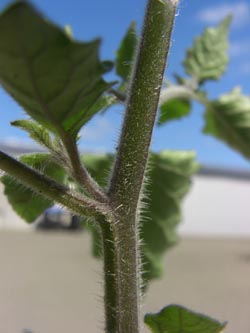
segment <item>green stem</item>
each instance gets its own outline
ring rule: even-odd
[[[119,91],[114,89],[110,89],[109,92],[114,95],[117,99],[119,101],[122,103],[124,103],[126,100],[126,94],[123,93]]]
[[[83,188],[89,194],[96,200],[102,202],[107,202],[108,198],[104,192],[94,180],[90,175],[87,170],[81,162],[76,142],[71,136],[66,133],[60,133],[61,138],[68,155],[72,168],[72,176]]]
[[[115,278],[115,258],[114,237],[111,223],[105,223],[103,218],[99,221],[102,232],[103,246],[104,271],[104,294],[105,316],[105,332],[110,333],[116,333],[116,309],[117,291],[115,287],[116,283]]]
[[[115,326],[112,332],[121,333],[138,333],[140,329],[139,316],[140,290],[139,285],[140,275],[139,268],[138,221],[140,201],[152,132],[154,124],[165,65],[170,43],[177,2],[173,0],[149,0],[145,18],[141,40],[133,72],[123,127],[110,185],[109,195],[113,210],[116,214],[114,226],[114,246],[115,250],[113,267],[115,279],[115,287],[117,291],[116,300],[116,319]]]
[[[110,215],[110,209],[104,204],[102,204],[86,197],[73,192],[68,188],[41,174],[35,170],[29,167],[6,154],[0,151],[0,168],[14,178],[19,182],[27,186],[37,193],[45,196],[49,199],[58,203],[68,208],[77,214],[87,216],[94,217],[98,217],[100,214],[105,215]]]

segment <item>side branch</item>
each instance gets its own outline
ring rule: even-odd
[[[108,202],[108,198],[102,189],[89,174],[86,168],[82,165],[78,151],[76,143],[71,137],[66,133],[61,134],[61,138],[66,150],[71,164],[72,170],[72,175],[75,180],[82,186],[84,190],[96,200],[102,202]]]
[[[35,170],[18,161],[12,157],[0,151],[0,168],[19,182],[25,185],[35,191],[36,193],[45,195],[49,199],[54,201],[66,207],[71,210],[77,214],[92,217],[96,217],[102,215],[109,215],[110,211],[108,207],[104,204],[95,201],[73,192],[68,188],[41,174]]]

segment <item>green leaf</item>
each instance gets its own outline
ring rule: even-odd
[[[136,49],[138,42],[138,38],[136,32],[136,24],[133,22],[130,26],[126,34],[123,39],[117,52],[116,65],[116,72],[124,81],[128,80],[131,73],[132,66]]]
[[[25,187],[21,184],[17,183],[14,179],[7,175],[5,175],[0,178],[5,188],[4,192],[7,197],[9,202],[16,213],[29,223],[33,221],[48,208],[53,205],[53,202],[33,192],[28,188]],[[65,174],[64,170],[59,166],[53,162],[48,154],[28,154],[20,156],[20,161],[38,170],[42,170],[44,174],[61,183],[63,183],[64,178]]]
[[[156,314],[146,314],[144,320],[146,324],[150,327],[153,333],[222,333],[227,323],[221,323],[218,321],[199,313],[194,312],[187,309],[181,306],[175,305],[169,305]]]
[[[177,242],[176,228],[181,219],[181,211],[180,204],[182,199],[187,193],[191,184],[191,176],[197,169],[197,164],[194,160],[195,156],[194,152],[172,152],[164,151],[159,154],[151,154],[149,163],[148,178],[149,180],[145,187],[145,192],[149,194],[149,199],[145,199],[146,207],[142,213],[141,228],[143,265],[143,276],[145,284],[151,279],[160,276],[163,270],[162,263],[162,257],[165,251]],[[108,182],[108,176],[111,168],[113,157],[110,155],[97,156],[99,155],[84,155],[83,160],[91,174],[104,187]],[[93,232],[93,226],[90,227],[97,247],[93,247],[93,253],[100,255],[99,247],[100,241],[98,232]]]
[[[118,103],[117,98],[113,95],[106,94],[102,96],[101,96],[97,102],[95,104],[94,108],[96,108],[96,113],[100,111],[101,111],[102,114],[106,112],[110,107]]]
[[[112,165],[113,159],[114,158],[112,154],[99,155],[91,154],[84,154],[82,157],[82,161],[89,171],[91,175],[97,182],[100,186],[105,187],[108,183],[110,171]]]
[[[41,145],[51,150],[54,150],[55,148],[54,144],[49,132],[41,125],[33,121],[29,120],[18,120],[11,122],[11,126],[12,125],[19,128],[24,130],[29,134],[30,138],[31,138]]]
[[[181,203],[183,198],[188,192],[191,185],[191,177],[198,169],[198,165],[195,161],[195,152],[167,151],[163,151],[158,154],[151,154],[149,162],[150,167],[147,174],[149,180],[145,187],[145,193],[149,193],[149,199],[145,199],[146,203],[146,208],[142,214],[142,225],[141,230],[143,262],[143,279],[146,286],[148,280],[162,276],[163,266],[163,256],[166,251],[177,242],[177,227],[181,220]]]
[[[179,119],[190,114],[191,104],[189,100],[185,99],[172,99],[165,102],[160,105],[160,113],[158,121],[158,126],[162,125],[171,120],[178,119]]]
[[[227,53],[228,47],[228,31],[231,20],[231,16],[229,16],[224,20],[215,28],[207,28],[202,35],[195,40],[193,47],[187,50],[187,54],[186,58],[183,63],[186,71],[188,74],[196,78],[201,84],[206,80],[218,80],[225,71],[228,63],[228,57]]]
[[[18,1],[5,10],[0,16],[0,78],[2,86],[11,94],[33,119],[56,133],[66,131],[75,138],[80,129],[97,111],[94,106],[99,98],[110,86],[102,79],[102,75],[107,69],[106,65],[100,62],[98,54],[100,42],[99,40],[86,43],[73,41],[66,32],[42,17],[34,8],[25,1]]]
[[[205,114],[205,122],[204,133],[209,134],[223,141],[231,147],[242,154],[246,159],[250,159],[250,97],[242,94],[240,88],[237,88],[228,94],[223,95],[217,100],[209,103]]]

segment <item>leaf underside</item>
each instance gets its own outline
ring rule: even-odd
[[[99,98],[110,86],[102,78],[105,69],[98,56],[100,41],[98,40],[86,43],[73,41],[66,32],[44,18],[30,5],[24,1],[19,1],[11,6],[0,15],[0,80],[2,85],[25,110],[31,117],[49,129],[55,132],[65,131],[74,137],[82,126],[91,118],[96,111],[94,107]]]
[[[149,166],[147,174],[148,182],[145,186],[145,208],[142,212],[142,219],[141,236],[143,240],[142,248],[143,262],[143,280],[146,286],[147,281],[161,276],[163,269],[163,255],[165,251],[175,244],[178,240],[177,229],[182,217],[181,212],[181,206],[182,200],[189,190],[191,185],[191,177],[198,169],[198,165],[195,161],[195,152],[169,151],[163,151],[158,154],[151,154],[149,161]],[[147,200],[147,192],[149,195]]]
[[[225,71],[228,63],[228,57],[227,53],[228,47],[228,33],[229,25],[231,21],[231,16],[229,16],[224,20],[215,28],[207,28],[202,35],[195,40],[193,47],[187,50],[186,58],[183,63],[187,74],[188,74],[194,77],[201,83],[207,80],[218,80]]]
[[[169,305],[156,314],[147,314],[144,320],[146,324],[150,327],[153,333],[221,333],[225,327],[227,323],[221,323],[218,321],[206,316],[202,314],[196,313],[185,308],[181,306],[175,305]]]
[[[214,101],[209,104],[205,114],[205,122],[204,133],[209,134],[223,141],[234,149],[242,154],[248,161],[250,157],[250,97],[242,94],[240,89],[237,88],[228,94],[221,96],[218,100]]]

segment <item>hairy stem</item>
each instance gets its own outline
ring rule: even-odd
[[[115,256],[114,237],[112,223],[105,223],[104,218],[101,219],[103,220],[99,221],[102,232],[103,248],[104,270],[104,294],[105,316],[105,332],[110,333],[116,333],[116,309],[117,291],[115,287],[116,283],[115,270],[114,268],[116,263],[115,260]]]
[[[108,200],[106,195],[104,192],[90,175],[87,170],[83,165],[81,162],[77,147],[75,140],[65,133],[60,136],[64,145],[68,155],[71,163],[73,176],[76,181],[86,190],[88,194],[92,196],[95,200],[102,202],[107,202]]]
[[[116,214],[114,226],[114,263],[113,267],[116,292],[116,302],[113,306],[116,310],[115,328],[107,333],[136,333],[140,332],[139,307],[140,297],[139,282],[140,278],[139,265],[138,226],[139,206],[148,154],[158,103],[166,59],[169,48],[177,1],[171,0],[149,0],[148,2],[142,35],[133,72],[125,116],[116,159],[111,179],[110,188],[108,193],[112,207]]]
[[[54,201],[68,208],[77,214],[87,216],[93,217],[97,217],[101,214],[102,215],[110,215],[110,209],[104,204],[97,202],[82,195],[73,192],[68,188],[41,174],[35,170],[29,167],[6,154],[0,151],[0,168],[14,178],[19,182],[25,185],[33,190],[37,193],[45,196],[49,199]]]

